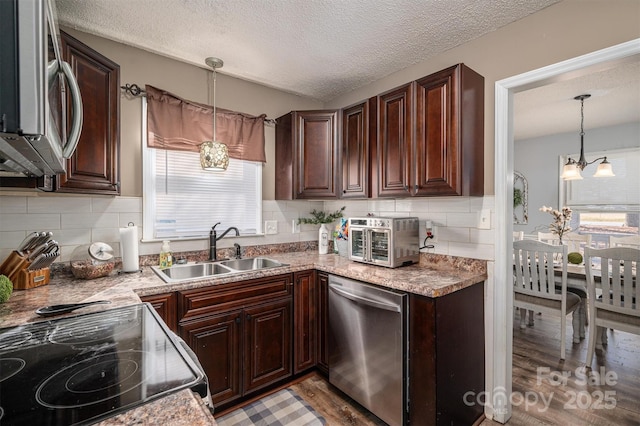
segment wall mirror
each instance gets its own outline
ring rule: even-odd
[[[528,184],[526,178],[520,172],[514,171],[513,213],[513,223],[519,225],[528,224]]]

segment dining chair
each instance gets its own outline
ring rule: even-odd
[[[513,241],[514,255],[514,306],[521,309],[521,328],[524,322],[525,310],[530,310],[560,315],[561,335],[561,359],[565,360],[566,332],[566,317],[580,307],[581,297],[567,291],[567,258],[568,250],[567,246],[555,245],[533,240]],[[561,260],[561,265],[555,265],[555,267],[561,266],[561,279],[558,287],[554,270],[554,261],[558,256]],[[573,324],[574,336],[578,331],[577,316],[574,316]]]
[[[614,236],[612,234],[609,238],[609,248],[618,247],[627,247],[640,248],[640,235],[618,236]]]
[[[578,295],[581,299],[581,304],[576,313],[579,317],[580,331],[579,335],[573,335],[573,343],[579,343],[581,338],[585,337],[584,327],[589,324],[588,315],[586,282],[583,287],[569,286],[568,291]],[[592,234],[582,234],[570,232],[563,235],[563,244],[568,247],[568,253],[576,252],[583,254],[584,261],[584,248],[592,246]],[[538,232],[538,240],[553,244],[559,244],[559,238],[557,234],[552,233]]]
[[[602,338],[605,328],[617,329],[625,332],[640,334],[640,310],[637,302],[640,295],[639,288],[636,283],[637,266],[640,259],[640,249],[627,247],[615,247],[606,249],[597,249],[589,248],[585,250],[585,256],[587,283],[590,301],[589,305],[592,327],[589,333],[589,339],[586,366],[590,369],[597,343],[602,342]],[[597,281],[592,264],[594,258],[599,258],[601,271],[599,281]],[[601,291],[600,295],[596,295],[596,289]]]

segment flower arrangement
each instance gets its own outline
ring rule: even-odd
[[[314,217],[310,218],[298,218],[298,224],[326,224],[331,223],[336,220],[343,217],[343,212],[347,206],[343,206],[342,208],[338,210],[333,213],[326,213],[322,211],[313,210],[309,213]]]
[[[560,244],[562,244],[562,238],[564,234],[571,231],[570,224],[572,214],[572,210],[568,207],[563,207],[561,211],[559,210],[555,210],[550,207],[542,206],[539,210],[543,212],[547,212],[551,214],[554,220],[549,226],[549,230],[553,233],[559,235]]]

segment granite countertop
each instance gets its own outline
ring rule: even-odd
[[[15,291],[7,303],[0,304],[0,327],[9,327],[26,323],[45,320],[34,313],[37,308],[49,305],[97,300],[109,300],[112,304],[91,306],[66,315],[80,314],[140,303],[140,297],[225,283],[312,269],[318,270],[428,297],[441,297],[487,279],[486,262],[470,259],[422,254],[419,264],[392,269],[354,262],[334,254],[320,255],[315,252],[294,252],[290,253],[271,253],[264,256],[285,263],[289,266],[257,271],[250,271],[213,278],[168,284],[161,280],[150,267],[144,267],[140,272],[119,274],[115,272],[108,276],[91,280],[76,279],[72,275],[56,274],[47,285],[27,290]],[[152,415],[155,423],[158,418],[165,418],[172,424],[181,424],[179,418],[183,418],[189,424],[216,424],[207,410],[197,406],[202,403],[191,391],[186,390],[101,422],[100,426],[137,423]],[[168,398],[172,398],[172,404],[164,403]]]

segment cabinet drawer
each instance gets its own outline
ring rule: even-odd
[[[235,282],[179,292],[178,304],[179,318],[183,319],[206,314],[212,310],[240,308],[252,304],[259,303],[269,300],[283,297],[292,296],[292,274],[283,274],[278,276]]]

